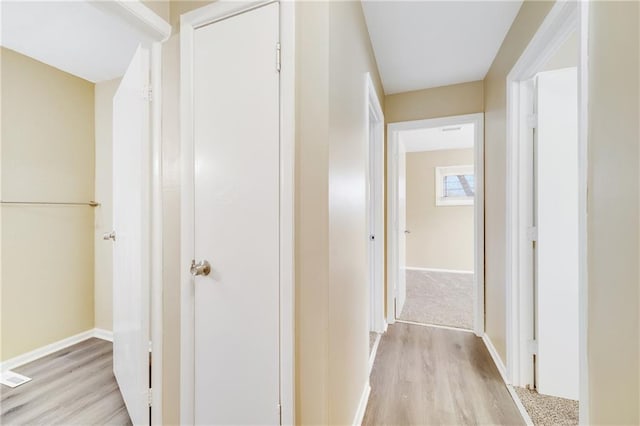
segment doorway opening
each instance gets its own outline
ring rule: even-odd
[[[387,319],[389,323],[399,321],[468,330],[480,336],[484,335],[484,298],[483,280],[484,274],[483,127],[483,113],[389,124],[388,129],[388,266]]]
[[[507,158],[508,164],[507,221],[507,376],[534,424],[556,423],[573,424],[587,423],[585,410],[587,397],[584,336],[585,331],[586,241],[586,151],[585,146],[586,70],[584,60],[586,21],[580,18],[586,9],[576,4],[559,4],[554,7],[527,49],[507,78],[508,98],[508,127]]]
[[[2,76],[4,112],[3,137],[2,175],[10,178],[3,182],[1,202],[3,255],[3,339],[0,369],[3,374],[13,370],[32,379],[16,387],[2,388],[0,423],[130,423],[143,425],[162,422],[162,249],[160,232],[161,172],[153,166],[160,161],[160,45],[171,33],[170,25],[141,2],[53,2],[14,2],[2,4]],[[25,279],[24,272],[37,263],[45,273]],[[151,392],[151,377],[156,391]]]

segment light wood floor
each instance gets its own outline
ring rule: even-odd
[[[503,425],[521,425],[525,424],[500,375],[482,341],[472,333],[400,323],[395,323],[388,328],[379,345],[371,377],[371,393],[364,420],[362,425],[473,425],[480,424]]]
[[[31,381],[15,388],[1,386],[0,414],[0,424],[7,425],[131,425],[130,420],[112,371],[112,343],[93,338],[12,370],[18,373],[31,377]]]

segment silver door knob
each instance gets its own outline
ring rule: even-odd
[[[111,232],[103,234],[103,239],[106,240],[110,240],[114,241],[116,240],[116,236],[115,231],[111,231]]]
[[[404,230],[405,235],[406,234],[410,234],[412,232],[409,230]]]
[[[190,272],[194,277],[197,276],[208,276],[211,271],[211,267],[208,261],[204,260],[200,262],[196,263],[193,259],[190,268]]]

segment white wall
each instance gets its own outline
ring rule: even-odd
[[[112,254],[113,246],[111,242],[103,240],[102,235],[112,231],[112,123],[113,97],[121,79],[116,79],[109,81],[97,83],[95,89],[95,198],[101,205],[95,209],[94,239],[94,248],[95,266],[94,271],[95,327],[112,331]]]

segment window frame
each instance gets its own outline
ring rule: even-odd
[[[459,197],[447,198],[443,196],[444,192],[444,181],[445,177],[455,175],[467,175],[471,174],[475,176],[474,165],[457,165],[455,166],[449,166],[435,167],[435,202],[436,206],[457,206],[474,205],[475,195],[476,190],[475,185],[475,179],[474,182],[474,195],[469,197]]]

